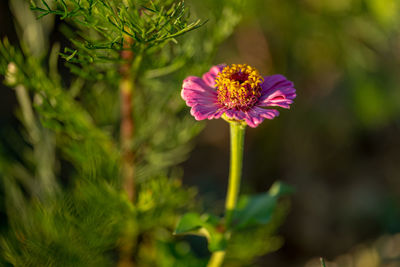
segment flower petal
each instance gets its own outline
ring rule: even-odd
[[[241,121],[239,120],[244,120],[246,116],[244,112],[239,110],[238,110],[229,109],[225,111],[226,116],[230,119],[238,120]]]
[[[225,115],[230,119],[239,120],[244,120],[249,126],[254,128],[258,126],[260,123],[264,121],[264,119],[272,119],[280,114],[279,113],[278,111],[274,109],[266,109],[258,107],[254,107],[247,111],[234,110],[230,109],[229,110],[225,110]]]
[[[212,102],[217,102],[217,92],[212,88],[205,84],[205,83],[200,77],[190,76],[184,80],[181,92],[181,97],[186,101],[187,105],[191,107],[196,104]]]
[[[192,108],[191,113],[195,118],[196,120],[200,120],[218,118],[224,113],[217,101],[217,95],[216,91],[205,83],[203,79],[194,76],[190,76],[184,80],[181,93],[182,98],[186,101],[186,104]]]
[[[277,110],[273,109],[266,109],[258,107],[254,107],[248,111],[245,112],[245,120],[248,125],[253,128],[257,127],[258,125],[264,121],[264,119],[272,119],[277,116],[279,116],[279,112]]]
[[[296,96],[296,89],[292,86],[294,86],[292,82],[288,80],[282,75],[273,75],[264,77],[264,81],[261,85],[262,89],[261,96],[257,105],[260,106],[279,106],[285,108],[289,108],[289,105],[293,103],[293,100]]]
[[[225,64],[221,64],[212,67],[209,72],[205,73],[202,77],[202,78],[207,85],[213,88],[215,87],[215,80],[219,72],[223,71],[221,70],[226,66]]]
[[[215,104],[209,104],[207,105],[196,105],[191,108],[191,115],[195,117],[196,120],[202,120],[207,119],[211,120],[212,119],[216,119],[220,118],[225,111],[224,109]]]

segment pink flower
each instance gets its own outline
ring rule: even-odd
[[[223,65],[212,66],[209,72],[205,73],[202,77],[190,76],[183,81],[181,96],[191,108],[191,113],[196,120],[213,119],[217,119],[223,116],[227,120],[243,121],[251,127],[256,127],[265,119],[272,119],[280,113],[275,109],[266,109],[265,107],[277,106],[289,109],[296,95],[296,91],[292,82],[287,79],[283,75],[261,76],[256,69],[244,64],[233,64],[229,66]]]

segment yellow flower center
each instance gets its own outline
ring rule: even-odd
[[[220,72],[216,78],[216,85],[218,97],[218,102],[222,105],[230,109],[240,110],[244,111],[248,110],[256,104],[261,94],[262,89],[261,84],[263,81],[263,77],[259,74],[258,70],[246,64],[232,64],[231,66],[227,66]]]

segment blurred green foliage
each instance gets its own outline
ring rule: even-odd
[[[399,57],[398,48],[399,43],[400,3],[394,0],[387,1],[371,0],[336,0],[320,1],[314,0],[282,2],[271,0],[255,1],[255,7],[246,19],[250,23],[259,23],[262,27],[270,48],[270,70],[285,73],[296,79],[307,95],[314,97],[308,101],[318,101],[319,98],[331,95],[334,88],[341,88],[339,95],[343,95],[343,106],[336,108],[345,108],[348,113],[347,119],[353,120],[367,126],[383,125],[398,116],[400,96],[398,88],[398,75],[396,75]]]
[[[172,232],[179,216],[186,210],[200,209],[194,198],[196,190],[183,187],[180,181],[181,171],[177,165],[185,159],[191,148],[191,140],[203,127],[190,117],[179,94],[181,83],[184,77],[206,71],[210,66],[220,43],[230,36],[241,17],[242,1],[203,2],[212,12],[203,14],[202,6],[193,5],[192,11],[195,15],[189,17],[188,7],[180,1],[110,1],[92,0],[30,1],[31,11],[27,11],[28,1],[18,0],[12,3],[20,43],[12,45],[5,37],[0,44],[0,71],[7,86],[15,89],[19,106],[19,124],[14,136],[5,136],[1,141],[0,167],[3,210],[7,219],[0,241],[2,263],[6,265],[23,266],[109,266],[117,264],[120,246],[125,246],[124,234],[134,243],[130,251],[137,266],[205,266],[208,255],[198,257],[185,239],[173,237]],[[135,178],[138,194],[135,203],[130,203],[121,188],[121,150],[118,138],[120,118],[118,85],[123,74],[120,67],[126,64],[122,55],[127,49],[134,54],[130,74],[134,87],[132,103],[135,132],[131,148],[135,156]],[[54,20],[53,14],[59,17],[58,28],[67,38],[67,44],[49,43],[49,36]],[[32,29],[41,33],[35,38],[27,37]],[[239,257],[249,261],[248,252]],[[32,14],[37,17],[47,20],[32,20]],[[270,236],[273,232],[269,231],[262,236]],[[261,241],[256,247],[264,246]],[[63,62],[67,68],[61,68]]]

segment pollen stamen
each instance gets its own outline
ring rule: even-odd
[[[256,69],[246,64],[233,64],[230,66],[226,66],[218,75],[216,79],[216,85],[218,96],[218,102],[222,105],[230,109],[246,111],[248,110],[256,104],[261,94],[262,89],[260,84],[263,82],[263,78]]]

